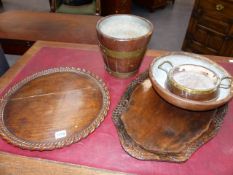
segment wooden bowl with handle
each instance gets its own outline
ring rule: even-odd
[[[226,103],[232,98],[233,94],[233,87],[232,78],[230,74],[222,67],[216,63],[205,57],[198,55],[189,53],[181,52],[174,52],[154,59],[150,65],[149,72],[149,76],[151,81],[154,88],[160,96],[170,103],[181,108],[191,110],[197,111],[201,111],[213,109],[221,106]],[[199,69],[199,73],[204,70],[208,73],[212,74],[217,77],[212,79],[215,81],[213,88],[207,88],[198,92],[200,94],[192,94],[190,90],[194,90],[193,89],[176,86],[178,85],[174,83],[174,75],[177,69],[181,68],[182,72],[185,66],[185,71],[187,71],[187,67],[193,71],[194,67]],[[171,68],[171,65],[167,64],[163,64],[165,62],[171,62],[174,66],[173,70],[168,72]],[[203,99],[203,95],[207,90],[209,94]],[[163,66],[161,70],[161,65]],[[190,79],[194,77],[191,76]],[[187,95],[188,93],[188,99]]]

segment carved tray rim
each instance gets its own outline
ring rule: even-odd
[[[121,98],[121,99],[116,107],[113,112],[112,117],[113,122],[117,130],[118,135],[120,140],[120,142],[124,150],[131,156],[137,159],[142,160],[155,160],[173,162],[184,162],[188,160],[194,152],[198,149],[204,144],[206,143],[215,136],[220,128],[227,110],[227,104],[219,108],[218,109],[215,116],[210,124],[215,129],[211,130],[209,129],[205,132],[196,140],[192,142],[187,145],[187,149],[185,151],[178,153],[157,153],[151,152],[145,149],[141,146],[136,143],[128,134],[121,119],[121,116],[123,113],[128,107],[129,100],[131,96],[131,95],[137,86],[149,77],[149,71],[147,70],[141,74],[135,79],[131,82]]]
[[[87,70],[81,68],[71,67],[53,67],[55,68],[46,69],[28,76],[22,80],[10,87],[6,93],[5,92],[1,99],[0,108],[0,136],[9,143],[14,145],[23,149],[43,151],[46,150],[51,150],[64,147],[72,144],[77,142],[86,137],[93,132],[97,128],[107,115],[110,105],[110,98],[109,91],[105,83],[100,77],[93,73]],[[103,96],[103,103],[99,113],[93,122],[86,128],[80,132],[76,134],[71,135],[71,136],[60,139],[53,142],[32,142],[21,139],[12,134],[4,124],[4,109],[7,103],[8,98],[23,86],[29,82],[37,78],[55,73],[64,73],[67,72],[81,74],[87,76],[95,81],[98,85]]]

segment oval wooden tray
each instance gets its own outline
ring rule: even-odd
[[[192,154],[195,151],[214,136],[218,130],[222,121],[227,108],[226,106],[214,110],[197,112],[199,111],[191,111],[182,109],[172,105],[161,98],[154,90],[148,76],[148,72],[145,72],[130,84],[127,90],[118,105],[113,114],[113,120],[118,131],[121,143],[126,152],[128,152],[133,157],[144,160],[157,160],[177,162],[186,161]]]
[[[11,88],[4,96],[1,102],[0,127],[0,135],[9,142],[23,149],[38,150],[50,150],[63,147],[74,143],[87,136],[96,129],[103,120],[106,115],[109,108],[109,93],[105,84],[99,77],[83,69],[65,67],[67,68],[60,67],[42,71],[24,79]]]

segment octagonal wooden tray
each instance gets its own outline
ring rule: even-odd
[[[38,150],[50,150],[63,147],[74,143],[87,136],[96,129],[104,119],[109,108],[109,93],[103,81],[97,76],[90,72],[83,69],[66,67],[62,67],[42,71],[26,78],[14,86],[5,94],[1,100],[0,115],[0,135],[9,142],[23,149]]]
[[[178,162],[186,161],[198,148],[212,138],[217,132],[222,122],[227,109],[227,105],[223,106],[223,107],[208,111],[191,111],[182,109],[172,105],[161,98],[154,90],[148,76],[148,71],[142,74],[130,84],[124,95],[113,113],[113,120],[117,129],[121,143],[126,152],[137,159],[148,160],[156,160]]]

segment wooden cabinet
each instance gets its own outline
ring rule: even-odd
[[[195,3],[187,31],[183,45],[182,50],[192,52],[204,54],[220,55],[225,56],[233,56],[233,0],[196,0]]]
[[[157,8],[166,6],[167,2],[167,0],[135,0],[135,1],[138,5],[143,6],[150,10],[152,12]]]
[[[106,15],[115,14],[123,14],[127,13],[125,14],[131,13],[131,7],[132,1],[130,0],[101,0],[101,15],[106,16]]]

